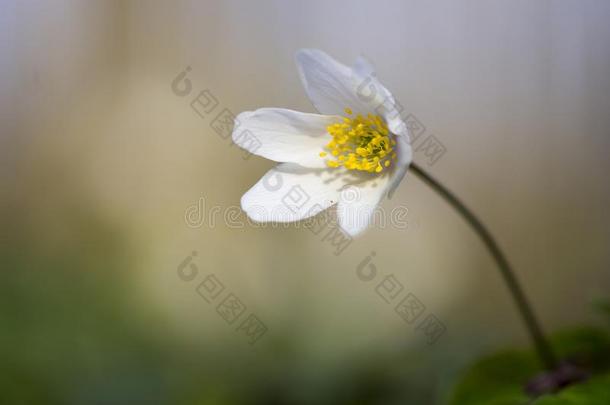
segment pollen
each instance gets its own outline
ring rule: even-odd
[[[373,173],[380,173],[391,165],[391,161],[396,159],[396,154],[393,150],[396,143],[383,119],[377,115],[369,114],[365,117],[359,114],[354,117],[351,109],[345,108],[345,112],[349,117],[344,117],[342,121],[330,125],[326,128],[332,139],[328,143],[325,148],[330,154],[325,151],[318,153],[321,158],[328,156],[325,163],[332,168],[344,167],[349,170],[355,170]]]

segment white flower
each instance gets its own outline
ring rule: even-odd
[[[371,223],[375,209],[385,195],[391,196],[403,177],[412,159],[412,151],[409,143],[407,127],[401,119],[392,95],[377,79],[370,63],[361,56],[351,68],[340,63],[320,50],[303,49],[297,52],[296,61],[305,91],[320,114],[313,114],[278,108],[264,108],[239,114],[236,118],[232,137],[235,143],[249,152],[281,163],[269,172],[241,198],[241,206],[250,218],[258,222],[292,222],[308,218],[336,204],[339,225],[343,231],[352,236],[359,234]]]

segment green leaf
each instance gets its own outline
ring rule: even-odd
[[[610,373],[605,375],[594,377],[582,384],[576,385],[569,387],[555,395],[549,395],[541,398],[533,403],[533,405],[599,405],[610,404]]]
[[[466,372],[461,380],[455,387],[450,403],[452,405],[520,405],[531,403],[531,399],[524,393],[524,386],[532,377],[543,371],[534,352],[530,351],[508,350],[482,359],[476,363]],[[610,364],[610,340],[604,332],[596,329],[588,328],[580,329],[558,333],[552,337],[551,342],[561,359],[568,359],[595,372],[606,370]],[[606,389],[610,392],[610,383]]]
[[[517,351],[506,351],[485,358],[476,363],[465,375],[455,389],[451,402],[452,405],[473,405],[494,403],[505,405],[522,404],[528,399],[523,391],[523,387],[528,378],[539,371],[536,359],[530,354]]]

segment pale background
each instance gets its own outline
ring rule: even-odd
[[[414,158],[467,202],[491,228],[513,262],[547,331],[597,321],[590,300],[608,296],[610,281],[610,232],[608,172],[610,163],[610,1],[335,1],[241,1],[0,1],[0,215],[2,234],[2,350],[8,381],[17,394],[66,403],[148,397],[154,403],[244,403],[240,395],[258,398],[280,397],[289,403],[338,403],[361,388],[350,385],[352,373],[395,384],[402,399],[417,403],[441,403],[459,370],[481,354],[506,346],[526,344],[527,337],[490,257],[465,223],[435,194],[410,174],[383,208],[408,207],[409,229],[371,229],[337,257],[330,245],[303,228],[232,228],[221,221],[192,228],[185,223],[185,210],[203,196],[207,208],[238,206],[241,195],[274,164],[261,158],[242,159],[242,152],[211,130],[210,123],[222,107],[236,113],[269,105],[314,112],[302,89],[292,57],[299,47],[319,47],[347,64],[363,53],[374,62],[381,80],[448,150],[431,168],[420,152]],[[201,275],[213,273],[268,325],[269,331],[253,348],[195,292],[196,283],[179,280],[175,268],[195,249]],[[375,293],[375,282],[365,283],[356,278],[355,267],[373,250],[380,273],[393,274],[447,326],[447,332],[431,347],[413,325],[407,325]],[[211,115],[201,119],[189,103],[203,89],[209,89],[221,103]],[[193,92],[182,99],[172,92],[171,82],[188,65]]]

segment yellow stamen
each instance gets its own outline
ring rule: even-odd
[[[356,170],[374,173],[379,173],[391,165],[391,160],[397,158],[393,148],[396,144],[387,126],[382,118],[376,115],[369,114],[365,117],[359,114],[355,117],[344,117],[342,121],[329,125],[326,129],[332,138],[326,146],[331,156],[326,160],[326,164],[331,168],[344,167],[349,170]],[[351,109],[345,108],[345,113],[351,116],[353,113]],[[328,154],[324,151],[319,153],[320,157],[325,158]]]

